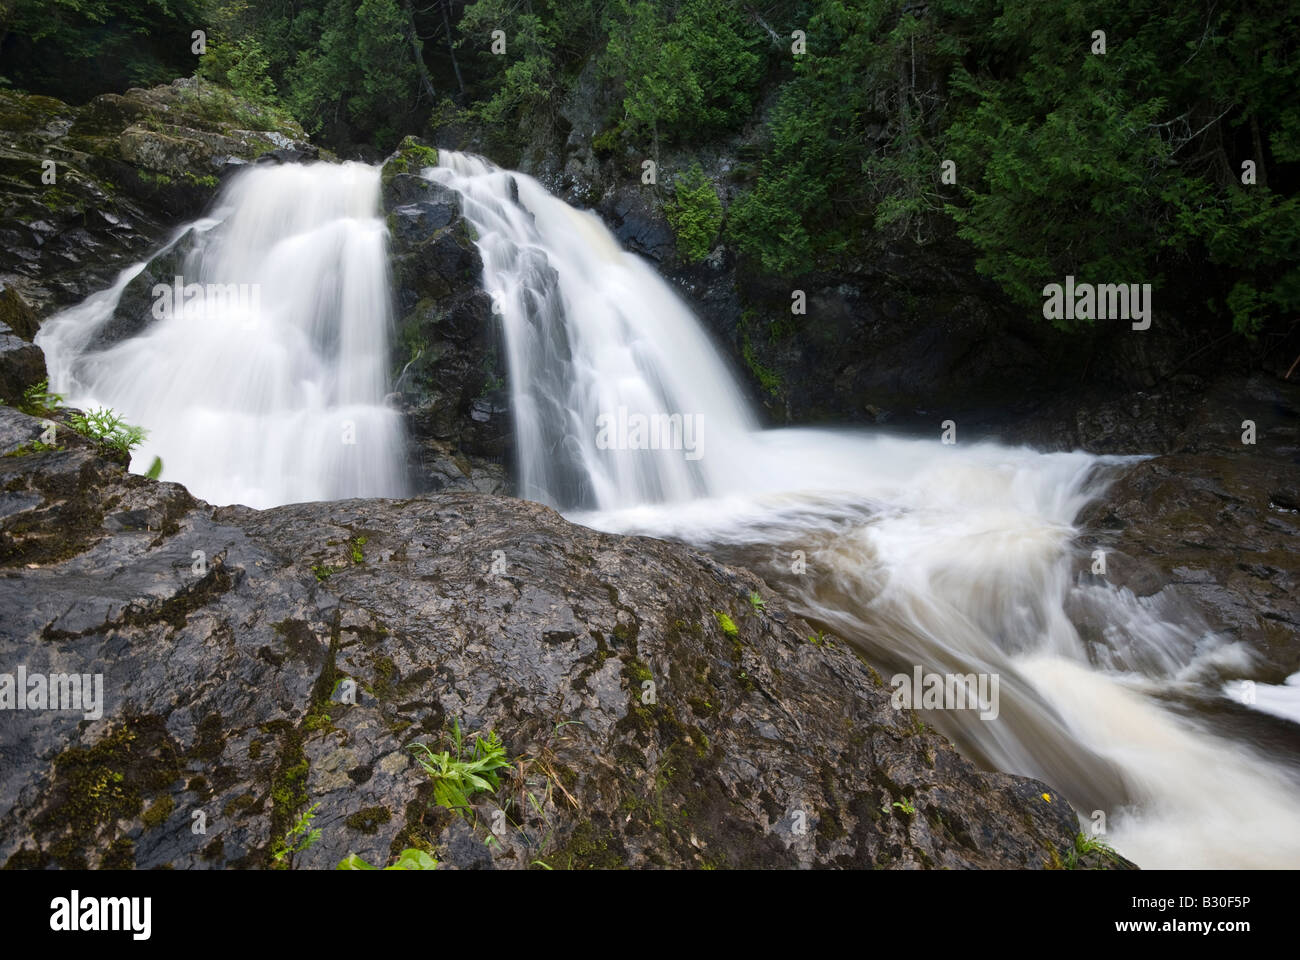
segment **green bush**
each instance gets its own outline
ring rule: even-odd
[[[723,219],[723,208],[716,190],[697,161],[675,180],[673,197],[665,206],[665,214],[674,231],[679,252],[687,262],[699,262],[709,255],[719,234]]]

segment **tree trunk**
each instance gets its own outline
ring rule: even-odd
[[[419,74],[422,88],[429,98],[431,103],[436,103],[436,93],[431,81],[427,68],[423,60],[415,26],[414,15],[413,11],[408,0],[403,0],[403,7],[407,16],[407,33],[411,48],[412,55]]]
[[[445,26],[450,57],[460,94],[464,96],[465,90],[463,80],[455,54],[449,12],[450,0],[443,0],[442,11]]]

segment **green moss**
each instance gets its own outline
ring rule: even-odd
[[[120,837],[113,841],[103,858],[101,864],[102,869],[117,870],[130,870],[135,868],[135,854],[133,841],[125,837]]]
[[[375,834],[380,826],[391,822],[391,813],[386,807],[377,806],[361,810],[344,819],[347,826],[364,834],[371,835]]]
[[[596,827],[589,819],[579,823],[573,830],[563,845],[548,855],[547,859],[552,866],[561,869],[619,869],[625,866],[622,856],[616,851],[617,842],[610,831]]]
[[[612,155],[617,148],[622,131],[621,123],[617,123],[605,129],[593,137],[591,143],[593,152],[598,156],[604,158]]]
[[[7,860],[4,866],[5,870],[33,870],[46,868],[50,861],[49,855],[37,849],[22,847]]]
[[[178,753],[160,717],[132,717],[90,747],[71,747],[55,758],[53,782],[48,805],[33,819],[33,829],[46,851],[63,867],[87,868],[86,852],[117,840],[118,820],[132,821],[141,814],[145,797],[161,794],[181,779]]]
[[[438,150],[423,145],[414,136],[408,136],[400,144],[396,153],[385,162],[381,172],[381,180],[386,185],[398,174],[417,173],[423,168],[438,165]]]
[[[245,815],[253,810],[258,804],[256,796],[251,793],[245,793],[227,802],[223,808],[223,815],[228,818],[233,818]]]
[[[173,811],[174,807],[174,801],[170,795],[163,795],[154,802],[145,812],[142,817],[143,822],[146,829],[160,826],[166,821]]]

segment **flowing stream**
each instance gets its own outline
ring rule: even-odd
[[[521,495],[553,505],[575,521],[600,529],[680,539],[759,571],[805,618],[857,645],[884,675],[926,673],[997,677],[997,710],[930,709],[922,714],[978,763],[1041,778],[1066,794],[1089,831],[1097,810],[1105,816],[1106,841],[1144,867],[1300,866],[1300,774],[1290,759],[1202,709],[1224,700],[1222,677],[1249,674],[1251,653],[1209,631],[1196,615],[1162,595],[1142,599],[1090,573],[1091,558],[1074,547],[1075,517],[1102,492],[1126,459],[941,441],[938,421],[933,440],[849,430],[760,430],[731,372],[687,308],[652,268],[622,248],[594,214],[569,207],[527,176],[497,169],[479,158],[441,150],[440,165],[424,174],[456,191],[478,235],[486,289],[496,300],[508,346]]]
[[[1226,641],[1165,593],[1142,599],[1089,572],[1090,558],[1075,544],[1075,519],[1128,461],[1077,453],[1045,454],[993,444],[922,439],[859,430],[761,429],[733,375],[691,312],[648,264],[624,251],[594,214],[572,209],[525,175],[502,171],[475,157],[441,150],[439,166],[423,174],[457,192],[473,226],[507,345],[521,496],[554,505],[573,520],[596,528],[679,539],[756,570],[809,621],[857,646],[884,676],[926,674],[996,677],[996,709],[926,709],[922,715],[979,764],[1043,779],[1067,797],[1087,830],[1100,811],[1109,844],[1144,867],[1300,866],[1300,778],[1295,759],[1228,709],[1224,681],[1250,676],[1251,651]],[[164,474],[210,502],[269,506],[288,502],[403,494],[401,425],[386,405],[390,289],[377,169],[354,163],[251,168],[227,184],[212,214],[181,229],[171,242],[187,284],[251,286],[256,297],[205,298],[113,343],[101,339],[143,263],[125,269],[114,286],[47,321],[38,338],[50,365],[52,386],[77,407],[109,407],[151,432],[132,462],[138,472],[162,457]],[[1261,703],[1276,717],[1295,716],[1295,687],[1279,688]]]

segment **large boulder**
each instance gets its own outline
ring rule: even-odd
[[[381,173],[383,202],[390,235],[396,323],[392,369],[397,403],[404,412],[408,429],[411,482],[418,493],[460,489],[491,493],[509,492],[507,464],[511,438],[503,345],[489,295],[481,289],[482,264],[469,223],[462,217],[458,197],[451,191],[418,175],[423,168],[437,164],[437,151],[409,137],[385,163]]]
[[[573,525],[536,503],[469,494],[292,505],[266,511],[209,507],[178,486],[131,475],[76,435],[54,451],[30,448],[41,422],[0,407],[0,455],[0,528],[0,662],[27,673],[103,675],[99,709],[0,711],[0,862],[9,867],[332,867],[352,852],[379,866],[408,846],[432,852],[447,867],[1041,867],[1062,865],[1079,828],[1074,813],[1051,787],[1028,779],[978,770],[908,712],[894,710],[880,677],[844,646],[807,641],[812,631],[772,595],[760,611],[747,598],[767,589],[756,576],[663,541],[607,535]],[[416,761],[416,743],[456,752],[456,730],[468,739],[494,731],[512,762],[496,789],[478,793],[461,815],[434,803],[434,783]],[[311,810],[320,838],[308,849],[277,859],[300,816]]]

